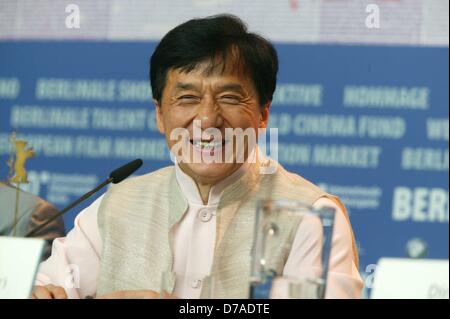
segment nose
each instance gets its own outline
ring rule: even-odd
[[[219,128],[223,125],[223,120],[220,108],[211,97],[204,97],[201,102],[198,106],[198,110],[196,115],[195,120],[200,120],[201,124],[200,128],[203,130],[210,128]]]

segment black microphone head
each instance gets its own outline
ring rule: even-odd
[[[136,159],[116,169],[110,173],[109,178],[112,179],[112,183],[116,184],[127,178],[129,176],[142,166],[143,162],[141,159]]]

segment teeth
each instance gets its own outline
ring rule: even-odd
[[[207,149],[211,149],[215,147],[220,147],[222,146],[222,142],[220,141],[217,142],[213,141],[193,141],[193,145],[200,148]]]

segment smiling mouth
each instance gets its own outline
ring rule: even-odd
[[[213,150],[225,146],[226,142],[225,140],[218,141],[210,140],[195,140],[191,139],[190,142],[193,146],[199,149],[206,150]]]

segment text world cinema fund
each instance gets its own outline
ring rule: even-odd
[[[225,314],[270,314],[269,304],[259,303],[254,304],[250,303],[225,303],[220,307],[216,307],[216,308],[212,305],[194,305],[187,303],[185,305],[181,305],[178,312],[181,314],[203,314],[209,317],[215,312],[219,312]]]

